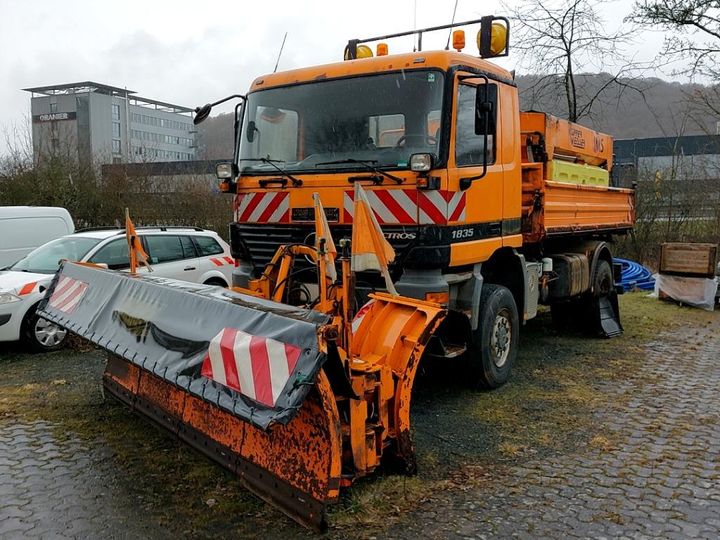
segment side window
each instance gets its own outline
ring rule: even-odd
[[[458,166],[471,165],[483,165],[483,153],[486,152],[488,165],[495,162],[495,147],[494,143],[496,131],[497,91],[497,86],[492,84],[488,85],[488,97],[492,107],[488,124],[487,149],[484,148],[484,134],[476,135],[475,130],[475,110],[476,86],[460,84],[458,94],[456,133],[456,162]]]
[[[193,238],[197,247],[200,256],[207,256],[219,254],[222,254],[224,250],[222,247],[214,238],[205,236],[194,236]]]
[[[180,236],[181,243],[184,256],[185,259],[191,258],[195,258],[197,255],[194,245],[191,238],[187,236]]]
[[[129,260],[128,245],[125,237],[119,239],[115,239],[99,249],[96,254],[90,258],[90,262],[101,264],[107,264],[109,269],[124,269],[130,266]]]
[[[147,235],[145,238],[148,248],[148,253],[151,264],[155,264],[180,260],[184,258],[183,248],[179,236],[169,235]]]

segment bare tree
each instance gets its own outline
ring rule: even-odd
[[[668,32],[665,41],[663,54],[666,60],[690,60],[688,67],[681,67],[678,71],[692,76],[700,75],[716,81],[720,78],[720,68],[717,63],[717,57],[720,52],[720,0],[639,0],[635,3],[633,13],[628,19],[639,24],[657,28]]]
[[[720,117],[720,67],[717,62],[720,51],[720,0],[636,0],[632,14],[626,19],[640,25],[665,31],[666,35],[662,52],[658,57],[658,63],[675,66],[674,73],[711,83],[695,90],[688,97],[688,103],[694,121],[701,130],[709,132],[708,116]]]
[[[632,73],[639,67],[623,57],[621,46],[629,42],[629,33],[622,29],[611,32],[605,30],[605,23],[598,12],[603,0],[561,0],[553,2],[534,0],[524,0],[518,6],[504,6],[511,14],[515,28],[513,43],[513,48],[520,53],[523,63],[541,76],[530,90],[535,96],[560,91],[565,101],[568,119],[573,122],[590,115],[595,107],[610,88],[632,88]],[[583,88],[584,79],[578,75],[585,71],[608,71],[609,66],[617,66],[599,88]]]

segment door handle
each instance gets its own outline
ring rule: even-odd
[[[196,267],[192,266],[188,266],[184,268],[184,271],[191,271],[196,270]]]

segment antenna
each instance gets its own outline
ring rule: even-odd
[[[456,12],[459,0],[455,0],[455,3],[452,16],[451,25],[454,24],[455,16],[456,16]],[[449,46],[452,33],[452,26],[449,30],[447,41],[446,45],[445,50],[449,50]]]
[[[274,73],[277,71],[280,59],[283,51],[287,36],[288,32],[285,32],[283,39],[277,59],[273,72]]]
[[[414,0],[413,24],[413,30],[417,30],[417,0]],[[417,40],[414,36],[413,52],[416,52],[417,48]]]

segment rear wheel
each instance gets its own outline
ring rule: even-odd
[[[468,351],[468,359],[474,385],[483,388],[497,388],[506,382],[516,357],[519,338],[519,321],[517,307],[512,293],[505,287],[498,285],[488,284],[483,286],[480,301],[480,314],[478,328],[473,332],[471,345]]]
[[[39,316],[36,311],[36,307],[32,307],[26,316],[23,325],[23,338],[26,344],[35,352],[48,352],[60,349],[64,346],[67,338],[67,331],[59,326]]]

